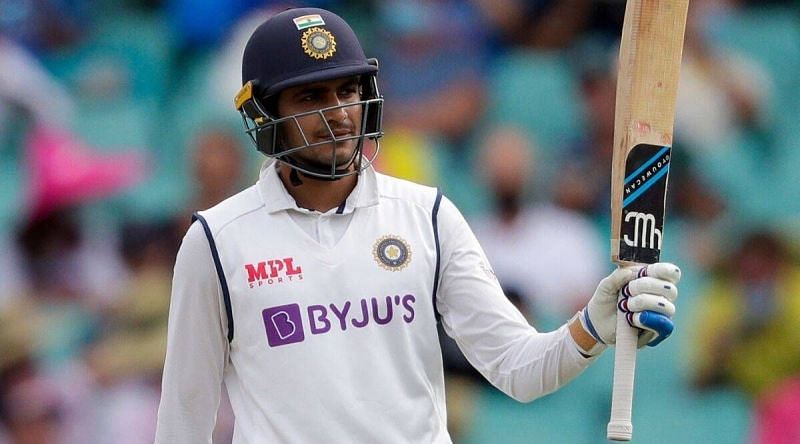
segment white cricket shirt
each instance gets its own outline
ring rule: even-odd
[[[257,184],[200,214],[184,238],[176,261],[170,310],[168,340],[156,443],[210,443],[223,380],[227,386],[236,421],[234,443],[313,442],[348,443],[448,443],[442,362],[436,328],[437,316],[471,362],[491,383],[517,400],[527,401],[553,391],[580,373],[592,360],[583,358],[565,327],[545,334],[534,330],[503,294],[478,243],[460,212],[434,189],[376,173],[371,167],[361,174],[357,185],[343,205],[323,215],[299,209],[280,181],[274,163],[266,161]]]

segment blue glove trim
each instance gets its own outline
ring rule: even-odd
[[[601,339],[599,335],[596,331],[589,317],[588,310],[588,305],[583,312],[584,319],[586,326],[589,330],[589,332],[596,340],[602,344],[606,343]]]
[[[646,345],[652,347],[657,345],[671,335],[674,329],[674,323],[670,317],[660,313],[652,311],[642,311],[639,316],[639,320],[643,327],[656,333],[658,336]]]

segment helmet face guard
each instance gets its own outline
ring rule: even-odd
[[[380,143],[379,138],[383,136],[382,122],[383,99],[378,90],[375,74],[364,74],[360,79],[361,100],[354,102],[281,117],[276,116],[265,104],[265,100],[257,97],[258,81],[247,81],[235,98],[235,104],[242,117],[246,132],[256,146],[258,150],[268,157],[280,160],[306,175],[327,180],[334,180],[358,173],[371,165],[379,151]],[[332,144],[335,152],[339,144],[357,139],[357,146],[346,162],[338,162],[334,152],[330,165],[303,162],[293,155],[301,151]],[[357,135],[336,137],[324,114],[332,111],[355,106],[362,106],[362,116]],[[327,129],[330,138],[320,142],[310,143],[298,120],[315,114]],[[296,146],[286,146],[281,133],[292,126],[303,139],[301,144]],[[375,140],[375,150],[367,156],[362,156],[365,138]],[[377,59],[368,59],[369,64],[377,67]]]

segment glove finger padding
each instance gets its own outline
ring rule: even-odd
[[[650,294],[659,296],[665,298],[671,302],[677,300],[678,292],[676,285],[671,282],[666,280],[648,276],[645,276],[631,281],[626,285],[628,294],[631,296],[635,296],[645,294]]]
[[[628,322],[633,326],[641,329],[638,340],[638,347],[640,348],[646,345],[652,347],[657,345],[671,335],[674,329],[674,324],[671,318],[663,314],[651,311],[644,311],[635,313],[628,313]]]
[[[675,310],[675,305],[666,298],[652,294],[641,294],[627,298],[627,311],[632,312],[654,311],[670,317],[674,316]]]
[[[643,267],[640,271],[639,277],[647,276],[671,282],[673,284],[677,284],[680,280],[682,274],[680,268],[671,263],[663,262],[648,265]]]
[[[675,307],[672,301],[677,299],[677,288],[674,284],[678,282],[681,274],[679,268],[669,263],[659,263],[644,267],[639,270],[637,278],[627,283],[622,289],[618,308],[626,313],[628,324],[641,330],[638,343],[639,347],[646,345],[653,346],[657,345],[670,335],[675,327],[671,317],[675,312]]]

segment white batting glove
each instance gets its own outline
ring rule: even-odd
[[[618,309],[626,313],[628,322],[632,326],[641,329],[638,342],[640,348],[645,345],[654,346],[668,337],[672,332],[674,325],[671,319],[675,312],[674,302],[678,294],[676,285],[681,278],[681,270],[676,265],[669,263],[658,263],[645,266],[632,266],[619,268],[602,280],[586,307],[577,314],[583,328],[599,342],[590,350],[584,350],[585,354],[592,356],[597,355],[610,345],[615,343],[616,335],[616,317]],[[618,299],[621,291],[623,298]]]

